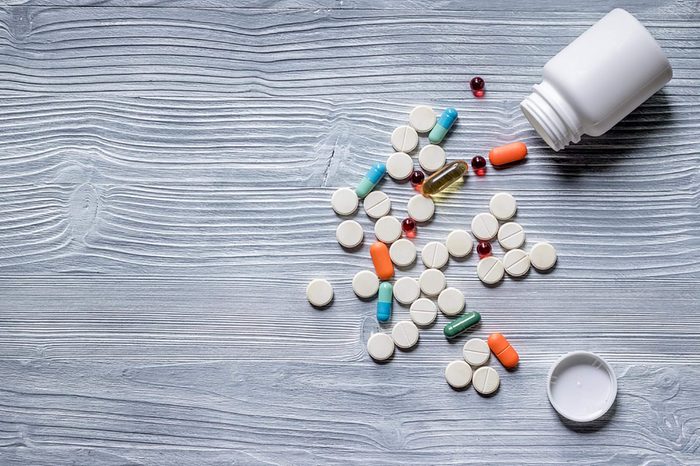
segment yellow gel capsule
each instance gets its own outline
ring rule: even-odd
[[[422,185],[422,193],[425,195],[431,195],[439,193],[458,180],[467,172],[468,164],[462,160],[458,160],[445,165],[442,169],[436,172],[426,179]]]

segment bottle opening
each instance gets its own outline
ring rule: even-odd
[[[546,143],[555,151],[563,150],[570,142],[577,142],[581,139],[578,127],[578,121],[573,113],[567,110],[567,105],[553,87],[544,82],[534,86],[534,92],[522,101],[520,105],[521,110],[529,122]]]

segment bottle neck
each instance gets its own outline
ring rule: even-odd
[[[533,86],[533,92],[521,102],[520,107],[526,118],[538,133],[553,150],[558,151],[563,149],[571,142],[578,143],[583,132],[579,117],[571,106],[559,92],[545,79],[542,83]]]

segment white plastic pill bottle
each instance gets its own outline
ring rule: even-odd
[[[601,136],[656,92],[672,78],[671,65],[658,44],[642,24],[624,9],[614,9],[547,62],[543,69],[543,81],[533,87],[534,92],[522,101],[520,107],[527,119],[549,146],[557,152],[571,143],[579,142],[582,134]]]

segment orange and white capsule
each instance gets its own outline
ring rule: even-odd
[[[499,360],[506,369],[513,369],[519,364],[519,356],[515,349],[510,344],[508,340],[500,333],[494,333],[489,336],[487,341],[489,347],[493,353]]]
[[[521,142],[516,142],[493,148],[489,153],[489,159],[492,165],[496,166],[503,165],[523,160],[527,154],[527,148],[525,144]]]

